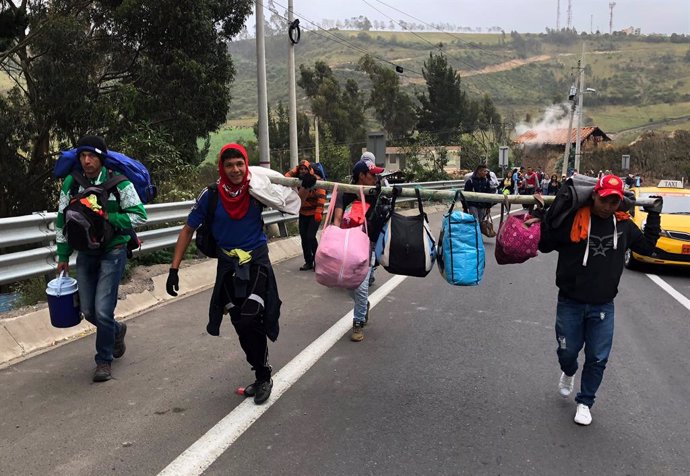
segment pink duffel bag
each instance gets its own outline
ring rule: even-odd
[[[525,221],[533,217],[527,213],[515,215],[509,215],[505,221],[501,220],[501,224],[496,237],[495,252],[495,256],[497,263],[501,265],[508,264],[515,264],[524,262],[530,258],[537,256],[541,227],[539,222],[535,223],[528,227],[524,225]],[[503,219],[503,209],[501,216]]]
[[[331,220],[335,210],[335,202],[337,194],[337,184],[332,192],[323,232],[315,256],[315,273],[317,282],[325,286],[352,289],[357,288],[367,276],[370,266],[370,243],[365,219],[363,227],[356,227],[344,229],[331,224]],[[365,202],[362,188],[360,187],[360,197],[363,204]]]

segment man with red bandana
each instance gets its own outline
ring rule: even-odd
[[[581,425],[589,425],[592,421],[590,409],[594,403],[596,393],[601,383],[613,342],[614,320],[614,301],[623,269],[626,249],[648,255],[653,253],[660,231],[661,198],[653,206],[643,207],[648,216],[643,233],[626,212],[618,211],[624,196],[624,182],[616,175],[605,175],[597,180],[589,201],[569,214],[558,227],[552,227],[548,211],[541,227],[540,252],[549,252],[555,250],[559,252],[556,274],[556,284],[559,289],[556,316],[557,355],[562,372],[558,383],[559,393],[564,398],[571,394],[578,365],[578,356],[584,345],[585,359],[581,374],[580,391],[575,398],[577,406],[574,422]]]
[[[239,338],[239,342],[255,375],[255,382],[245,388],[245,396],[253,396],[256,404],[264,403],[270,396],[273,384],[271,377],[272,369],[268,362],[268,350],[267,337],[273,341],[277,340],[279,329],[278,320],[281,306],[275,278],[268,253],[267,238],[264,232],[262,216],[263,205],[249,194],[251,176],[246,151],[243,146],[234,143],[225,145],[220,151],[218,165],[217,198],[210,231],[217,245],[218,262],[215,283],[210,305],[207,333],[218,336],[223,314],[228,313]],[[210,192],[208,186],[199,196],[177,240],[166,286],[167,293],[175,297],[179,288],[179,266],[196,229],[203,223],[210,205]]]

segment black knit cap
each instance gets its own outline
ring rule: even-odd
[[[87,150],[95,152],[101,159],[104,159],[108,152],[105,141],[102,137],[98,136],[85,136],[80,138],[77,144],[77,153],[81,153],[83,150]]]

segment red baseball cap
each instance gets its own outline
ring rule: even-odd
[[[601,197],[605,197],[614,194],[618,195],[622,199],[624,196],[624,183],[618,176],[614,175],[606,175],[599,178],[595,186],[594,191]]]

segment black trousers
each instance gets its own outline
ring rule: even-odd
[[[263,321],[264,310],[264,303],[268,281],[267,268],[260,265],[252,265],[250,273],[250,278],[243,297],[236,297],[237,289],[231,283],[234,278],[231,277],[226,288],[231,306],[229,310],[231,321],[237,333],[241,347],[245,353],[247,361],[253,368],[257,381],[264,381],[271,378],[271,368],[268,362],[268,349],[266,332]]]
[[[320,223],[316,221],[313,215],[299,215],[299,230],[305,264],[313,265],[316,251],[317,251],[318,243],[316,236],[318,229]]]

